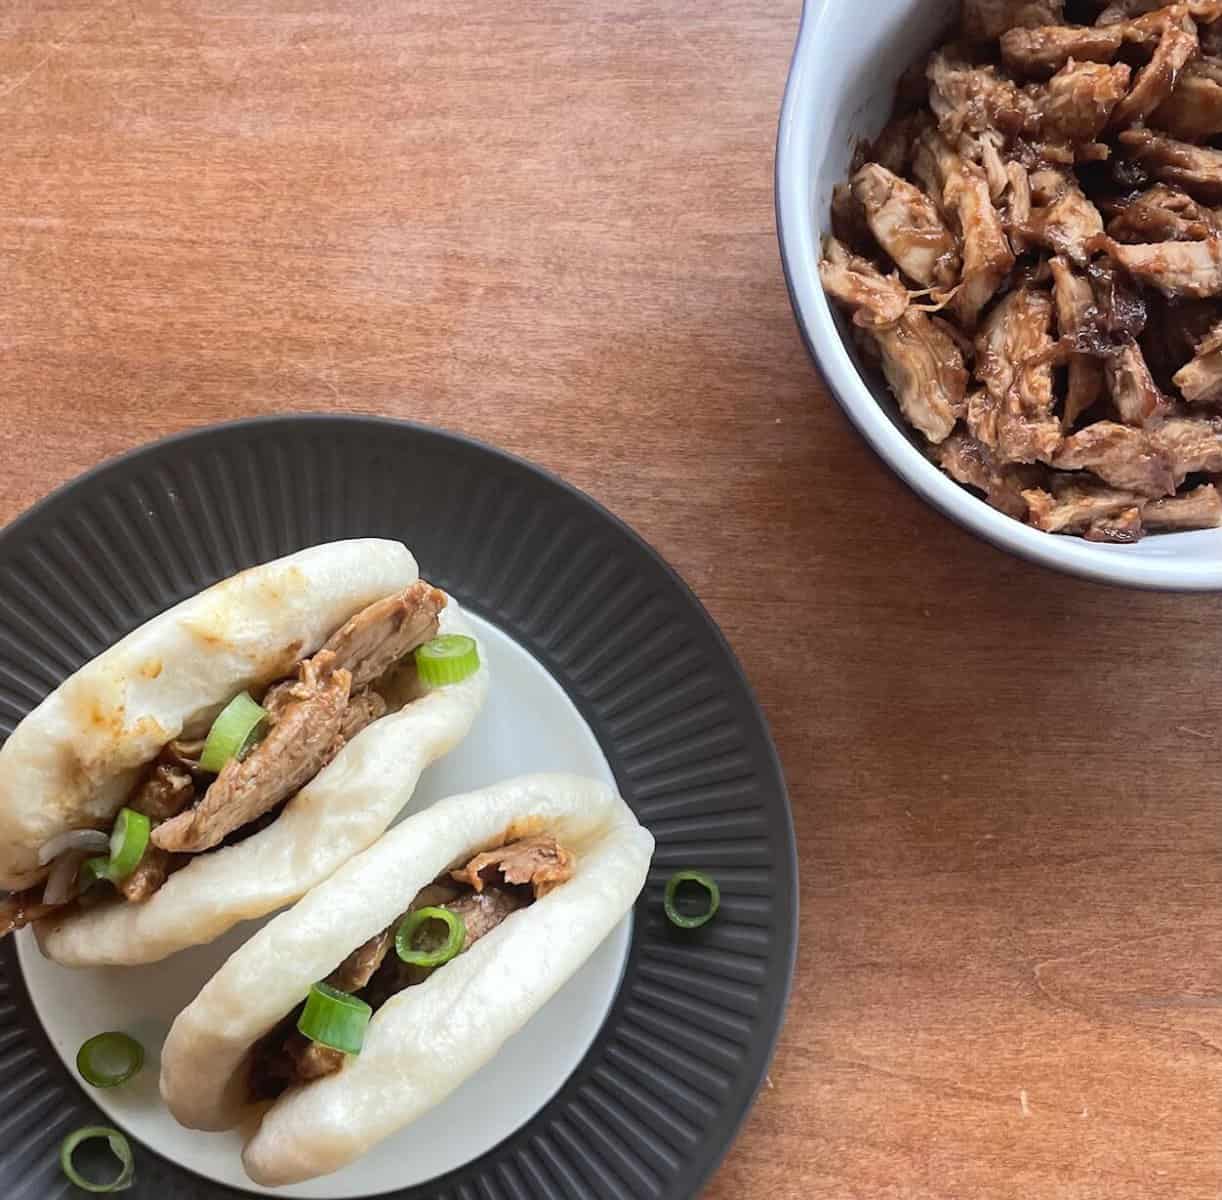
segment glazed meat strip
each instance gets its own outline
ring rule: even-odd
[[[1101,517],[1092,522],[1083,533],[1084,538],[1091,541],[1122,544],[1132,544],[1140,540],[1144,531],[1143,510],[1140,506],[1134,505],[1112,516]]]
[[[352,952],[327,980],[330,985],[340,991],[354,993],[365,987],[378,969],[394,943],[394,928],[390,927],[377,934]]]
[[[1213,484],[1204,484],[1183,495],[1151,501],[1144,506],[1142,515],[1145,528],[1155,530],[1186,530],[1212,528],[1222,526],[1222,498]]]
[[[1196,199],[1211,204],[1222,202],[1222,151],[1208,147],[1195,145],[1158,134],[1145,128],[1123,130],[1118,136],[1120,152],[1147,170],[1155,179],[1181,188]]]
[[[1085,331],[1093,315],[1094,295],[1089,280],[1077,273],[1066,259],[1056,256],[1048,263],[1053,276],[1053,291],[1058,331],[1061,337],[1072,342]],[[1068,360],[1067,383],[1062,420],[1063,427],[1068,430],[1073,428],[1082,414],[1093,407],[1103,394],[1104,372],[1099,360],[1086,353],[1073,353]]]
[[[909,308],[895,325],[870,329],[870,333],[880,355],[883,373],[908,421],[935,443],[945,439],[965,410],[967,375],[959,345],[943,322],[915,308]]]
[[[1150,438],[1169,460],[1176,478],[1181,480],[1190,474],[1201,472],[1212,474],[1222,473],[1222,418],[1171,417],[1150,432]]]
[[[168,851],[198,853],[216,846],[230,833],[272,809],[310,781],[324,765],[343,724],[352,678],[349,670],[333,667],[332,652],[327,651],[302,664],[299,681],[292,686],[291,696],[276,713],[268,735],[243,759],[233,759],[226,764],[198,805],[155,827],[150,838],[155,846]]]
[[[1105,236],[1095,239],[1094,248],[1105,250],[1112,260],[1141,282],[1156,288],[1169,298],[1205,298],[1222,295],[1222,235],[1211,235],[1204,240],[1145,244],[1121,244]]]
[[[1135,509],[1139,518],[1143,499],[1134,494],[1102,484],[1069,476],[1060,476],[1054,479],[1051,493],[1043,489],[1032,489],[1023,493],[1028,504],[1030,523],[1045,532],[1085,534],[1093,529],[1098,533],[1120,522],[1131,525]]]
[[[1058,254],[1065,255],[1079,266],[1085,266],[1091,256],[1088,247],[1103,231],[1102,216],[1071,175],[1050,168],[1032,172],[1029,179],[1033,206],[1028,226],[1028,236]]]
[[[1189,19],[1187,29],[1170,22],[1162,33],[1150,62],[1139,70],[1129,93],[1116,107],[1111,122],[1117,129],[1143,121],[1170,98],[1183,69],[1198,54],[1199,44],[1195,26]]]
[[[958,29],[903,76],[893,118],[854,161],[851,183],[835,190],[832,227],[845,235],[828,243],[821,271],[827,296],[853,316],[855,338],[868,362],[878,364],[908,424],[924,436],[927,456],[947,474],[1008,515],[1042,529],[1111,542],[1132,542],[1149,530],[1214,526],[1216,496],[1190,475],[1218,471],[1222,409],[1222,0],[1073,0],[1073,4],[1017,0],[965,0]]]
[[[905,315],[910,303],[908,293],[896,276],[883,276],[871,261],[854,254],[834,237],[827,240],[820,266],[821,279],[829,294],[851,313],[855,324],[869,330],[894,325]]]
[[[1095,260],[1088,265],[1086,273],[1091,282],[1095,298],[1095,304],[1089,315],[1086,333],[1078,338],[1078,349],[1088,349],[1097,353],[1110,354],[1137,338],[1143,331],[1147,322],[1147,306],[1144,298],[1128,275],[1105,260]]]
[[[1222,324],[1218,324],[1199,345],[1192,360],[1175,373],[1172,380],[1182,396],[1190,403],[1213,403],[1222,402]]]
[[[1121,62],[1113,65],[1068,60],[1046,84],[1030,84],[1020,87],[992,65],[977,65],[949,51],[938,51],[931,55],[926,68],[930,84],[930,106],[942,133],[957,150],[965,149],[964,138],[989,140],[995,145],[1015,144],[1020,139],[1043,142],[1037,157],[1071,163],[1075,160],[1073,142],[1090,143],[1105,129],[1129,88],[1130,68]],[[1083,150],[1084,157],[1095,157],[1100,152]]]
[[[340,744],[345,743],[353,738],[362,730],[385,714],[388,709],[387,701],[376,691],[368,690],[351,696],[342,718],[339,735]]]
[[[1014,265],[1015,259],[999,214],[994,204],[985,172],[979,165],[963,159],[937,130],[930,130],[922,137],[913,169],[923,176],[931,193],[940,197],[943,209],[954,213],[963,250],[963,264],[960,284],[952,303],[953,312],[968,329],[974,328],[980,315]]]
[[[924,192],[879,164],[869,163],[862,167],[852,179],[853,193],[865,212],[868,224],[877,242],[908,277],[924,288],[949,288],[958,280],[960,259],[955,236],[947,226],[933,202]]]
[[[927,62],[926,73],[930,84],[929,103],[943,135],[954,145],[962,134],[979,135],[996,131],[1009,139],[1038,126],[1039,110],[1031,97],[992,65],[977,65],[950,49],[934,51]]]
[[[1174,495],[1177,484],[1168,456],[1146,432],[1110,421],[1098,421],[1065,439],[1052,463],[1061,470],[1088,470],[1104,482],[1118,489],[1152,498]]]
[[[1152,377],[1140,347],[1135,343],[1129,343],[1117,353],[1104,359],[1105,376],[1109,393],[1119,416],[1126,425],[1142,427],[1163,414],[1168,407],[1168,403]]]
[[[418,579],[402,592],[374,603],[355,615],[328,640],[322,652],[334,655],[332,670],[350,671],[352,689],[356,691],[380,677],[394,664],[421,645],[437,636],[439,625],[439,615],[446,605],[445,593]]]
[[[1030,286],[1007,294],[991,311],[976,341],[976,375],[986,389],[976,410],[969,409],[968,426],[974,436],[992,449],[1000,462],[1050,461],[1061,439],[1060,423],[1053,415],[1051,316],[1053,307],[1050,295]]]
[[[935,319],[909,305],[907,293],[897,281],[888,281],[867,261],[854,257],[831,239],[820,268],[825,288],[844,306],[854,312],[854,320],[870,337],[879,355],[883,372],[907,420],[934,442],[945,440],[963,409],[967,375],[958,346]]]
[[[164,883],[173,869],[175,861],[174,855],[154,845],[149,845],[134,870],[116,886],[126,901],[137,903],[142,903],[151,897]]]
[[[973,161],[979,163],[984,172],[989,187],[990,197],[995,205],[1002,198],[1009,185],[1007,170],[998,148],[1000,144],[1004,145],[1004,140],[998,134],[987,134],[977,138],[972,138],[966,135],[960,139],[961,151]]]
[[[956,432],[934,450],[935,461],[954,479],[981,492],[990,505],[1020,520],[1027,515],[1027,504],[1023,497],[1023,490],[1038,486],[1043,477],[1038,468],[1012,464],[999,464],[986,445],[965,433]]]
[[[1202,141],[1222,134],[1222,59],[1215,57],[1199,58],[1185,68],[1173,92],[1150,116],[1149,125],[1187,143]]]
[[[1111,64],[1118,55],[1124,43],[1124,29],[1116,25],[1105,27],[1052,25],[1047,26],[1011,28],[1000,37],[1000,46],[1003,64],[1014,76],[1041,79],[1051,77],[1071,62]]]
[[[1005,197],[1005,213],[1004,226],[1015,258],[1025,253],[1030,247],[1025,232],[1031,219],[1032,201],[1029,171],[1022,164],[1012,161],[1006,164],[1007,186]]]
[[[1118,242],[1137,244],[1170,241],[1201,241],[1222,232],[1217,217],[1212,210],[1199,204],[1180,189],[1163,184],[1157,184],[1117,207],[1116,215],[1108,222],[1107,233]]]
[[[161,762],[156,764],[151,773],[127,801],[129,807],[158,821],[165,820],[176,815],[192,804],[195,798],[195,783],[191,774],[183,768],[172,763]]]
[[[482,891],[486,882],[498,879],[509,885],[530,885],[536,898],[541,898],[572,877],[574,866],[572,858],[552,837],[538,836],[515,840],[477,855],[464,867],[451,873],[453,880],[468,885],[478,893]]]
[[[1037,125],[1040,136],[1070,143],[1093,143],[1115,118],[1125,103],[1131,72],[1127,64],[1104,65],[1092,62],[1070,62],[1055,74],[1038,100],[1040,116]],[[1081,150],[1075,157],[1084,157]]]

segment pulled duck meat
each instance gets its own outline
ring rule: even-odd
[[[263,700],[269,714],[267,734],[245,758],[230,760],[196,804],[159,824],[152,833],[152,844],[163,851],[198,853],[219,845],[230,834],[276,808],[308,783],[351,737],[387,711],[385,700],[369,686],[417,647],[436,636],[445,594],[418,580],[402,592],[368,605],[337,630],[318,653],[299,664],[296,678],[272,686]]]
[[[574,857],[549,835],[510,840],[482,853],[420,891],[404,915],[423,907],[441,907],[461,918],[466,932],[461,954],[515,913],[570,880],[575,868]],[[307,1039],[296,1027],[304,1005],[299,1005],[253,1046],[249,1063],[248,1085],[253,1100],[273,1100],[291,1087],[334,1073],[343,1067],[344,1053]],[[399,992],[423,982],[435,971],[445,969],[404,963],[394,951],[395,932],[402,917],[355,949],[325,981],[334,988],[362,997],[375,1011]],[[443,938],[425,928],[415,942],[422,950],[438,949]]]
[[[154,828],[152,843],[163,850],[197,853],[218,845],[227,835],[269,811],[309,782],[326,763],[332,743],[339,736],[353,676],[345,668],[334,669],[332,654],[324,651],[302,665],[299,681],[289,689],[290,699],[280,704],[273,713],[269,733],[244,759],[230,759],[198,804]]]
[[[928,443],[928,454],[946,473],[1013,518],[1043,530],[1126,543],[1150,531],[1213,527],[1219,523],[1217,490],[1198,476],[1222,468],[1222,77],[1222,0],[1074,0],[961,0],[960,26],[902,80],[895,114],[874,143],[860,147],[848,182],[835,190],[832,239],[826,242],[820,273],[829,298],[852,317],[854,338],[867,364],[879,367],[905,419]]]
[[[262,698],[268,714],[261,739],[245,757],[230,760],[215,778],[198,766],[203,740],[173,739],[147,768],[127,799],[127,806],[151,818],[150,842],[136,867],[116,888],[126,901],[140,903],[152,896],[175,870],[189,863],[190,855],[231,844],[269,825],[290,798],[310,781],[360,731],[387,712],[388,705],[378,686],[419,646],[437,636],[445,594],[423,581],[416,581],[401,592],[371,604],[348,620],[313,657],[299,662],[293,677],[273,683]],[[65,905],[43,905],[40,888],[8,898],[0,910],[0,937]]]

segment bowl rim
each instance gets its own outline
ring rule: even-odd
[[[812,145],[819,79],[815,50],[826,28],[828,15],[842,0],[805,0],[784,94],[777,135],[774,182],[775,217],[782,264],[792,306],[804,343],[845,415],[884,462],[922,499],[960,526],[997,547],[1031,562],[1099,582],[1151,590],[1200,591],[1222,590],[1222,554],[1177,557],[1133,554],[1131,547],[1100,544],[1034,529],[1001,513],[951,479],[925,457],[887,415],[864,382],[841,337],[818,275],[821,238],[810,201],[815,164],[807,148]],[[1159,539],[1188,537],[1188,533],[1159,535]]]

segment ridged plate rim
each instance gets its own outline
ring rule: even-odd
[[[395,439],[425,455],[462,454],[479,465],[480,488],[489,480],[551,494],[553,511],[564,518],[556,538],[567,532],[577,513],[660,581],[662,599],[696,639],[708,638],[710,653],[702,662],[724,677],[716,705],[732,701],[733,732],[750,748],[752,778],[757,779],[770,840],[768,958],[772,971],[760,984],[756,1018],[725,1099],[704,1124],[712,1127],[663,1168],[645,1170],[622,1153],[642,1118],[658,1120],[664,1102],[632,1075],[619,1084],[637,1107],[604,1092],[594,1120],[587,1111],[598,1070],[610,1071],[607,1052],[621,1046],[625,1009],[643,988],[638,976],[643,948],[680,946],[655,911],[666,864],[656,865],[637,909],[632,943],[619,996],[583,1064],[537,1116],[482,1158],[434,1181],[389,1194],[399,1200],[523,1200],[527,1197],[655,1197],[673,1200],[694,1195],[718,1166],[745,1121],[771,1060],[787,1006],[797,952],[799,870],[783,769],[758,702],[724,635],[682,578],[645,540],[603,505],[547,469],[469,435],[393,418],[353,414],[310,413],[263,416],[189,429],[131,449],[63,483],[0,530],[0,579],[44,526],[59,531],[87,496],[108,482],[118,485],[166,459],[180,464],[199,463],[235,438],[244,446],[292,442],[334,430],[336,441],[370,435]],[[0,1098],[7,1113],[27,1094],[43,1116],[37,1129],[25,1132],[20,1115],[5,1123],[13,1134],[0,1150],[0,1190],[13,1199],[70,1192],[55,1162],[59,1140],[75,1125],[100,1122],[101,1116],[56,1056],[30,1004],[11,939],[0,942]],[[587,697],[527,633],[463,588],[460,561],[456,579],[431,577],[535,653],[582,712],[604,748],[625,796],[651,828],[669,820],[641,811],[643,786],[626,777],[620,748]],[[171,1179],[179,1196],[237,1197],[247,1194],[200,1178],[156,1155],[159,1170],[144,1169],[129,1197],[158,1196]],[[702,1021],[733,1026],[734,1010],[706,1012],[703,999],[694,1010]],[[730,917],[706,927],[713,943],[740,928]],[[696,1036],[687,1025],[662,1047],[671,1050]],[[736,952],[712,945],[713,955],[735,961]],[[29,1035],[38,1052],[11,1035],[17,1028]],[[579,1158],[585,1173],[575,1173],[565,1154]],[[712,1073],[692,1054],[695,1075]],[[585,580],[574,591],[589,608]],[[739,900],[744,915],[753,909],[745,895]],[[747,1006],[747,987],[734,1003]],[[143,1158],[157,1151],[138,1143]],[[422,571],[428,576],[430,564],[422,554]],[[733,887],[726,910],[734,913]],[[661,1152],[651,1145],[654,1167]],[[360,536],[354,527],[339,536]]]

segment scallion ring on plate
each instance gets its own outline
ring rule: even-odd
[[[480,665],[478,646],[473,638],[460,634],[444,634],[416,648],[415,660],[420,678],[427,686],[440,686],[460,682],[476,672]]]
[[[410,912],[399,925],[395,937],[396,952],[401,960],[408,964],[425,967],[435,967],[444,964],[461,952],[466,940],[466,927],[462,917],[442,907],[427,906]],[[415,938],[431,922],[438,922],[446,926],[446,937],[443,944],[433,950],[419,949],[414,945]]]
[[[120,882],[132,873],[142,858],[149,841],[151,829],[150,818],[145,814],[125,807],[120,809],[110,839],[109,877],[116,883]]]
[[[199,759],[199,768],[212,773],[219,773],[231,759],[243,757],[252,744],[258,728],[268,715],[266,710],[254,701],[247,692],[242,692],[228,703],[212,724]]]
[[[139,1072],[144,1062],[144,1049],[140,1042],[124,1033],[111,1031],[95,1035],[84,1042],[78,1051],[76,1061],[78,1072],[92,1086],[102,1088],[114,1087],[125,1082]]]
[[[366,1028],[372,1015],[372,1009],[365,1001],[322,982],[313,984],[297,1023],[298,1030],[311,1040],[348,1054],[360,1054]]]
[[[116,1129],[98,1126],[88,1126],[77,1130],[67,1136],[61,1145],[60,1162],[63,1172],[75,1186],[91,1193],[106,1193],[125,1190],[131,1186],[134,1178],[134,1160],[130,1144],[125,1136]],[[76,1149],[82,1142],[105,1137],[121,1166],[120,1174],[110,1183],[95,1183],[84,1178],[75,1168],[72,1157]]]
[[[718,910],[720,902],[720,890],[716,881],[703,872],[692,870],[681,870],[672,875],[665,886],[664,905],[667,918],[676,926],[683,929],[698,928],[711,920]],[[685,885],[692,885],[704,890],[705,900],[703,908],[695,912],[681,911],[679,889]],[[684,890],[690,892],[690,886]]]

